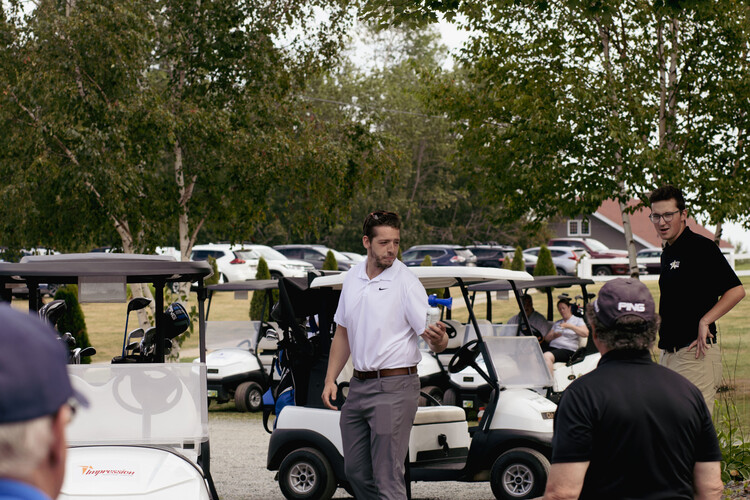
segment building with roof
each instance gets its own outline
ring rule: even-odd
[[[575,218],[557,220],[550,223],[548,227],[555,237],[589,237],[600,241],[612,249],[625,249],[624,229],[619,204],[616,200],[611,199],[604,201],[597,211],[589,216],[579,216]],[[662,242],[648,217],[650,209],[646,207],[641,207],[630,214],[630,222],[637,251],[646,248],[661,248]],[[713,239],[714,233],[701,225],[692,217],[688,217],[687,223],[691,230],[701,235]],[[720,243],[721,248],[732,249],[732,244],[722,239]],[[639,204],[639,200],[631,200],[627,206],[633,207]]]

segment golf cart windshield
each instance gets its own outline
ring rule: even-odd
[[[251,321],[206,321],[206,348],[210,351],[218,349],[229,348],[255,349],[261,325],[261,321]]]
[[[176,445],[183,446],[189,443],[196,449],[200,443],[208,440],[207,412],[206,391],[206,369],[204,364],[171,363],[123,364],[68,365],[73,387],[90,401],[90,407],[79,409],[65,432],[70,446],[76,446],[97,444]]]
[[[547,387],[552,386],[552,379],[544,361],[543,355],[536,337],[516,336],[512,337],[483,337],[497,374],[500,387],[509,388],[524,388]]]

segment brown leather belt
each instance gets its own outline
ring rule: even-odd
[[[408,367],[384,369],[373,371],[362,372],[355,369],[353,373],[354,377],[362,380],[385,377],[397,376],[415,374],[417,373],[417,366]]]

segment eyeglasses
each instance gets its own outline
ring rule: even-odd
[[[663,214],[650,214],[649,217],[652,223],[657,223],[661,220],[664,220],[664,222],[671,222],[675,214],[679,213],[681,211],[679,210],[671,212],[667,212]]]

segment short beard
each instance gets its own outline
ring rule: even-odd
[[[377,268],[385,270],[392,266],[393,262],[390,263],[386,265],[378,258],[374,258],[375,265]]]

